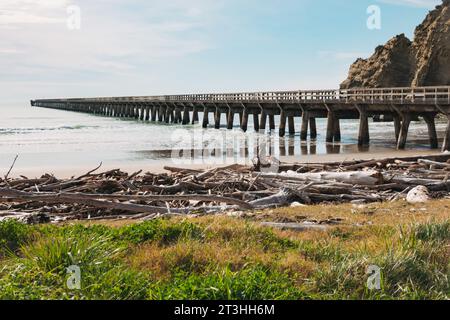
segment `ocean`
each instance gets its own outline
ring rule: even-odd
[[[0,167],[2,176],[9,168],[17,154],[18,158],[14,168],[15,172],[32,169],[36,171],[49,172],[53,169],[64,168],[95,168],[101,161],[105,167],[125,167],[129,166],[146,168],[157,165],[219,165],[233,163],[250,163],[259,150],[265,149],[274,156],[286,161],[300,161],[308,155],[371,153],[394,151],[395,147],[393,123],[370,123],[371,139],[371,147],[366,149],[358,149],[357,144],[358,120],[341,120],[342,143],[338,145],[329,145],[325,144],[326,119],[318,119],[317,126],[319,136],[316,142],[301,143],[299,133],[301,119],[296,119],[297,134],[293,137],[278,138],[278,131],[271,133],[255,133],[251,125],[253,121],[250,115],[248,133],[243,133],[237,125],[231,132],[224,127],[219,130],[212,128],[202,129],[200,124],[184,126],[127,120],[87,114],[40,108],[33,108],[25,104],[21,106],[9,107],[0,107]],[[411,124],[408,149],[428,150],[427,126],[422,121]],[[445,123],[438,123],[437,127],[441,138],[445,127]],[[214,123],[211,115],[210,123]]]

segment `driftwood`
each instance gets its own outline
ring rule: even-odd
[[[158,174],[137,172],[128,174],[117,169],[97,173],[101,165],[83,175],[69,179],[60,179],[48,174],[38,178],[21,177],[13,180],[7,175],[0,179],[0,219],[15,218],[31,223],[55,222],[85,219],[95,220],[102,219],[133,219],[146,220],[164,216],[182,216],[188,214],[214,214],[226,211],[260,209],[275,207],[288,206],[295,202],[302,204],[356,202],[361,203],[387,201],[405,199],[410,191],[418,186],[425,186],[430,192],[429,197],[448,197],[450,189],[450,154],[441,156],[330,163],[296,164],[292,165],[281,164],[279,173],[269,173],[257,172],[257,168],[238,165],[202,170],[166,167],[168,173]]]
[[[344,183],[356,184],[361,185],[377,185],[383,183],[383,176],[379,172],[375,171],[360,171],[338,172],[328,172],[326,171],[318,173],[298,173],[293,171],[289,171],[279,174],[274,174],[270,173],[262,174],[261,177],[266,178],[276,178],[284,180],[309,181],[334,181]]]

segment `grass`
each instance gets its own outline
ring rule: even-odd
[[[349,205],[290,208],[252,213],[241,219],[221,216],[186,219],[161,219],[137,224],[133,222],[80,223],[63,225],[26,226],[12,221],[0,222],[0,299],[251,299],[450,299],[450,237],[449,200],[440,200],[421,206],[413,206],[400,202],[392,204],[376,204],[364,209],[355,210]],[[331,218],[342,218],[343,223],[326,231],[289,232],[260,227],[258,221],[282,221],[325,220]],[[367,288],[367,270],[373,264],[381,269],[381,289],[372,291]],[[78,265],[81,271],[81,290],[72,290],[67,287],[68,274],[67,267]]]

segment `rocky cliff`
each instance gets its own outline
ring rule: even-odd
[[[358,59],[350,68],[348,78],[341,84],[341,88],[364,87],[394,87],[450,85],[450,0],[443,0],[442,4],[428,14],[423,23],[416,28],[413,43],[403,34],[390,39],[384,46],[377,47],[374,54],[369,59]]]

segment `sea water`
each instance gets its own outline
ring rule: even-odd
[[[107,165],[120,167],[131,164],[146,166],[158,164],[200,164],[204,163],[219,165],[232,162],[247,163],[252,160],[259,151],[265,148],[266,152],[286,160],[299,161],[308,154],[327,155],[325,154],[368,152],[395,150],[394,130],[393,123],[370,123],[371,146],[363,149],[357,147],[358,120],[341,120],[342,143],[331,145],[325,143],[326,119],[317,119],[318,137],[316,141],[305,143],[300,142],[299,130],[301,125],[299,117],[295,120],[297,135],[280,139],[277,132],[254,133],[252,115],[249,119],[249,127],[246,133],[242,132],[238,126],[239,116],[235,118],[235,128],[230,131],[225,128],[225,115],[222,119],[223,128],[217,130],[212,127],[205,129],[199,124],[185,126],[181,125],[155,123],[58,110],[32,107],[25,104],[12,107],[0,107],[0,174],[8,169],[17,154],[19,156],[15,165],[19,168],[34,168],[38,169],[79,167],[92,168],[102,162]],[[408,142],[408,148],[428,150],[427,124],[421,122],[414,122],[411,126]],[[438,123],[439,136],[443,135],[445,123]],[[210,124],[215,123],[211,114]]]

